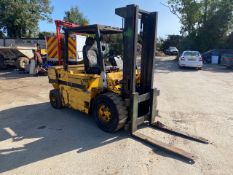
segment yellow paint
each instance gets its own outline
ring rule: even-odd
[[[108,90],[113,92],[117,94],[120,94],[121,92],[121,86],[120,82],[123,78],[123,72],[121,71],[119,72],[115,72],[109,73],[107,74]]]
[[[47,50],[46,49],[42,49],[40,50],[41,54],[42,55],[47,55]]]
[[[108,90],[113,92],[117,94],[121,94],[121,88],[122,86],[120,82],[123,78],[123,72],[121,71],[117,72],[112,72],[107,74]],[[136,74],[136,83],[139,84],[140,82],[140,73],[137,69]]]
[[[111,112],[108,106],[107,106],[103,104],[101,105],[100,106],[98,110],[98,116],[100,119],[101,120],[105,122],[109,122],[111,119]]]
[[[75,66],[70,66],[68,71],[65,71],[62,66],[58,66],[49,68],[48,72],[48,76],[50,80],[55,80],[59,79],[60,81],[72,83],[81,87],[73,87],[62,84],[59,84],[53,83],[53,87],[59,89],[62,95],[63,103],[64,105],[83,112],[88,113],[90,108],[91,100],[98,95],[103,87],[102,78],[98,75],[92,74],[88,74],[84,73],[84,67],[79,65],[73,65]]]
[[[65,82],[69,82],[69,85],[64,84],[60,83],[52,83],[53,87],[60,90],[62,97],[63,103],[64,105],[83,112],[88,113],[90,108],[91,103],[94,98],[102,92],[103,88],[103,81],[100,75],[94,74],[86,74],[84,70],[84,65],[73,65],[69,66],[69,70],[65,71],[62,66],[57,66],[49,68],[48,72],[48,76],[50,80],[59,80]],[[113,72],[107,73],[107,90],[113,92],[117,94],[121,94],[121,81],[123,77],[123,71]],[[139,83],[140,81],[140,74],[141,73],[137,72],[136,77],[136,82]],[[108,112],[102,114],[109,117]]]

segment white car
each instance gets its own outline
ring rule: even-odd
[[[201,54],[197,51],[184,51],[180,57],[179,58],[179,66],[180,68],[185,67],[192,67],[196,68],[201,69],[203,65],[203,62]]]

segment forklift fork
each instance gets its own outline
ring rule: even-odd
[[[163,131],[173,135],[183,137],[183,138],[198,142],[205,144],[208,144],[209,142],[208,140],[202,137],[196,136],[183,131],[174,130],[174,129],[169,127],[158,121],[156,122],[152,124],[151,123],[151,127],[155,128],[155,129]]]
[[[186,159],[190,162],[192,162],[194,163],[197,158],[196,156],[179,148],[176,147],[165,143],[157,140],[151,137],[141,133],[138,131],[136,131],[131,134],[132,136],[133,137],[142,141],[150,144],[163,150],[170,152],[179,156]]]
[[[139,95],[136,93],[133,94],[131,100],[131,104],[133,104],[133,106],[131,106],[132,111],[130,115],[131,115],[131,135],[135,138],[152,145],[159,148],[177,155],[181,157],[186,159],[191,162],[196,162],[194,161],[198,158],[196,156],[186,151],[169,144],[164,143],[144,134],[143,134],[138,130],[138,126],[139,126],[146,123],[144,122],[149,122],[149,126],[154,129],[164,131],[170,134],[178,136],[195,141],[206,144],[210,143],[207,139],[193,135],[189,134],[185,132],[177,131],[167,126],[166,126],[160,122],[159,121],[155,122],[155,118],[151,116],[157,116],[158,112],[157,110],[153,111],[152,109],[156,109],[157,104],[156,99],[159,93],[159,91],[155,89],[152,92],[151,97],[152,95],[150,111],[148,115],[143,115],[145,116],[138,117],[138,109],[139,103],[147,100],[151,100],[148,98],[150,98],[149,94]]]

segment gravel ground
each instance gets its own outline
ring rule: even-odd
[[[137,141],[130,137],[127,132],[121,131],[114,134],[107,134],[98,129],[91,117],[71,109],[55,110],[49,106],[48,93],[51,88],[46,77],[31,77],[12,71],[0,72],[0,173],[5,175],[10,174],[38,175],[87,174],[108,174],[112,175],[123,174],[145,175],[150,174],[171,175],[184,175],[189,174],[196,175],[210,175],[214,174],[225,175],[232,175],[233,169],[233,71],[220,66],[206,66],[200,71],[192,69],[178,69],[177,63],[170,58],[158,58],[156,66],[155,86],[162,92],[158,100],[159,115],[158,119],[169,126],[197,135],[202,136],[210,140],[211,144],[207,145],[198,143],[146,128],[140,131],[162,141],[181,148],[194,154],[198,157],[195,164],[191,164],[176,156]]]

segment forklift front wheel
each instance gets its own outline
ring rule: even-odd
[[[93,114],[96,122],[100,129],[101,129],[106,132],[110,132],[111,133],[117,131],[123,127],[124,126],[128,116],[128,114],[126,106],[123,101],[122,98],[117,95],[113,93],[107,92],[109,93],[102,94],[99,96],[97,98],[94,102],[93,109]]]
[[[61,109],[63,107],[62,102],[61,96],[59,91],[58,89],[54,89],[52,90],[51,90],[49,95],[50,99],[50,103],[53,108],[57,109]]]

